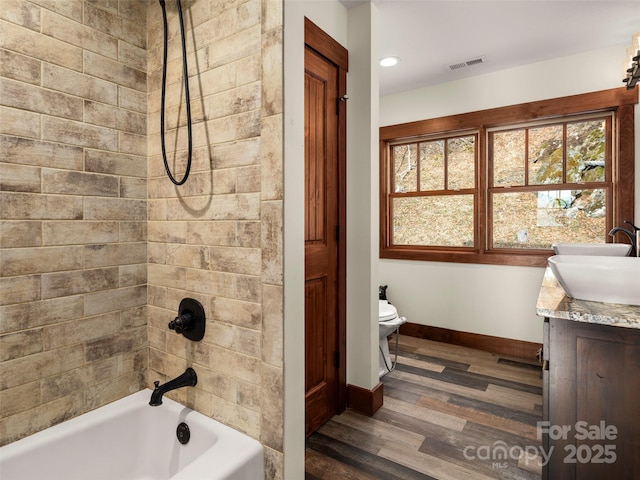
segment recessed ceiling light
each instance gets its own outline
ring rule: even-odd
[[[380,59],[380,65],[384,67],[390,67],[395,65],[399,63],[400,59],[400,58],[392,56],[388,57],[384,57]]]

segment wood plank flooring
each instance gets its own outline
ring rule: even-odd
[[[541,420],[542,386],[539,366],[534,362],[504,357],[473,349],[400,335],[400,350],[396,369],[383,378],[384,390],[384,406],[371,418],[349,410],[334,417],[308,438],[306,444],[306,480],[483,480],[488,479],[539,480],[541,471],[541,441],[537,439],[536,422]]]

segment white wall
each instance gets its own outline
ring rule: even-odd
[[[542,319],[535,315],[535,306],[544,269],[538,268],[390,260],[379,260],[380,283],[389,285],[388,295],[410,322],[469,332],[535,342],[542,342]],[[622,86],[620,68],[627,46],[621,45],[493,73],[384,97],[380,99],[380,125],[382,126],[570,95],[614,88]],[[636,145],[636,188],[635,197],[636,225],[640,218],[640,109],[636,107],[635,117]]]
[[[304,16],[308,18],[349,50],[350,70],[347,77],[349,99],[347,109],[347,163],[347,242],[348,263],[347,268],[347,382],[369,389],[377,385],[377,309],[376,296],[378,255],[377,148],[378,125],[376,49],[370,40],[375,37],[375,7],[367,3],[348,11],[336,0],[286,0],[284,4],[284,273],[285,403],[285,479],[304,478],[304,224],[303,198],[304,192],[304,101]]]

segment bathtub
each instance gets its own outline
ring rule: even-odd
[[[263,480],[263,448],[260,443],[246,435],[167,398],[157,407],[148,406],[151,390],[146,389],[102,407],[0,448],[0,479],[5,480],[57,480],[246,480]],[[189,443],[181,444],[177,437],[178,424],[187,423],[190,435]],[[181,426],[181,437],[185,439],[185,428]]]

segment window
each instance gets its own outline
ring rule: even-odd
[[[633,104],[637,102],[637,92],[623,88],[381,128],[381,257],[424,260],[545,266],[553,243],[603,243],[611,240],[607,232],[614,226],[633,219]]]

